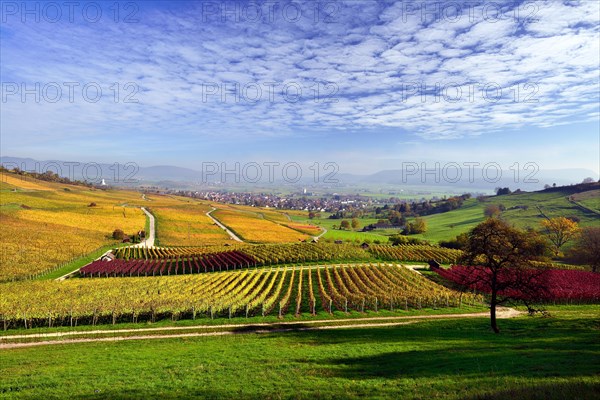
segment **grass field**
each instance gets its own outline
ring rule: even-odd
[[[0,379],[0,398],[43,398],[130,399],[155,398],[176,399],[199,398],[273,399],[286,398],[501,399],[600,399],[600,344],[598,340],[599,306],[551,307],[551,318],[523,317],[500,321],[501,334],[495,335],[487,329],[487,319],[428,320],[395,327],[355,327],[343,329],[227,336],[53,345],[30,348],[1,350]]]
[[[374,240],[378,240],[382,243],[388,243],[388,236],[382,233],[370,232],[363,232],[352,230],[344,230],[334,229],[334,225],[338,229],[342,219],[331,219],[327,218],[329,214],[325,213],[321,218],[315,219],[309,219],[306,212],[301,213],[289,213],[292,220],[297,222],[297,223],[317,225],[325,228],[328,230],[322,238],[328,240],[341,240],[351,242],[362,242],[366,240],[373,242]],[[377,222],[377,219],[369,218],[362,218],[358,220],[360,224],[360,229],[366,225],[372,224]]]
[[[576,194],[572,196],[572,200],[573,200],[587,208],[595,211],[600,214],[600,190],[595,190]]]
[[[475,199],[470,199],[464,202],[463,206],[459,209],[444,213],[425,216],[424,219],[427,224],[427,233],[412,236],[434,242],[442,240],[447,240],[456,237],[457,235],[468,231],[484,220],[484,204]]]
[[[501,216],[519,228],[529,228],[540,229],[540,222],[544,217],[571,216],[579,218],[581,226],[589,226],[600,223],[600,215],[585,210],[569,200],[570,193],[568,187],[563,191],[548,191],[505,195],[491,197],[482,202],[474,198],[465,201],[461,208],[449,212],[422,217],[427,221],[427,232],[413,237],[427,240],[436,243],[442,240],[449,240],[462,233],[467,232],[485,219],[484,210],[487,204],[502,204],[506,209]],[[304,223],[310,223],[325,227],[329,231],[322,237],[325,239],[350,241],[355,242],[379,240],[383,243],[387,243],[390,235],[398,233],[397,231],[384,231],[362,232],[347,230],[332,229],[334,225],[339,226],[341,220],[328,219],[326,212],[322,218],[311,220],[307,218],[306,213],[290,213],[292,220]],[[574,195],[574,200],[585,207],[600,212],[600,191],[594,190]],[[376,222],[376,219],[359,219],[361,227]]]

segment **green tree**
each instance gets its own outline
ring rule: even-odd
[[[425,233],[427,230],[427,224],[425,220],[423,218],[417,217],[414,221],[407,223],[402,233],[405,234],[416,234]]]
[[[417,217],[413,223],[412,233],[416,234],[425,233],[427,230],[427,224],[425,220],[423,218]]]
[[[351,225],[352,229],[356,229],[359,228],[360,224],[357,218],[353,218],[351,221]]]
[[[388,239],[392,245],[396,246],[399,245],[403,245],[408,243],[408,239],[406,236],[399,234],[395,235],[393,235],[388,238]]]
[[[466,232],[460,234],[456,236],[456,238],[446,241],[440,241],[439,244],[442,247],[461,250],[465,249],[468,241],[468,235]]]

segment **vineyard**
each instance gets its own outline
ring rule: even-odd
[[[166,248],[121,248],[114,251],[117,259],[134,262],[138,260],[167,260],[179,265],[188,263],[192,265],[180,267],[178,271],[191,271],[185,273],[204,272],[203,268],[195,269],[194,263],[209,257],[216,262],[222,258],[216,255],[231,253],[246,256],[249,266],[253,266],[340,261],[364,261],[378,259],[388,261],[415,261],[426,262],[430,260],[435,260],[442,263],[451,263],[461,255],[460,251],[430,246],[417,246],[413,245],[397,246],[387,246],[375,245],[366,250],[356,245],[324,243],[299,243],[297,244],[235,245],[231,246],[182,247]],[[216,266],[215,270],[225,270],[238,267],[244,267],[244,263],[227,262]],[[212,267],[205,270],[213,271]],[[149,270],[148,275],[153,275]]]
[[[112,231],[118,228],[128,233],[132,233],[144,228],[146,219],[142,211],[138,208],[122,205],[126,203],[132,205],[141,198],[138,193],[125,191],[96,190],[85,187],[39,181],[31,178],[18,177],[8,173],[0,173],[0,241],[1,245],[0,258],[0,281],[32,278],[55,268],[76,258],[81,257],[102,246],[115,245],[115,241],[110,238]]]
[[[166,207],[159,204],[155,206],[151,203],[152,211],[156,218],[157,222],[157,235],[162,245],[171,246],[221,245],[231,241],[229,237],[224,231],[214,224],[212,220],[205,214],[213,208],[205,204],[180,200],[179,204],[175,203],[176,199],[172,198],[168,200],[175,204]]]
[[[215,253],[234,250],[238,250],[245,245],[240,244],[225,246],[182,247],[124,247],[112,250],[117,259],[123,259],[125,260],[136,259],[152,260],[157,259],[165,259],[181,257],[194,257],[206,254]]]
[[[195,257],[145,260],[140,259],[128,260],[117,259],[113,261],[106,261],[98,260],[80,269],[80,275],[84,277],[135,276],[155,276],[188,274],[206,272],[212,272],[256,266],[256,260],[243,253],[238,251],[228,251],[230,252],[212,253],[206,254]]]
[[[96,261],[80,269],[80,275],[84,277],[137,276],[176,275],[219,271],[269,265],[331,261],[361,261],[370,259],[370,255],[357,246],[343,245],[302,243],[296,244],[244,246],[240,245],[236,250],[210,252],[215,247],[198,248],[123,248],[114,250],[118,259],[111,261]]]
[[[436,307],[459,307],[465,304],[478,304],[483,300],[480,296],[456,292],[436,284],[420,275],[400,266],[362,264],[353,266],[266,268],[194,275],[121,279],[115,278],[88,280],[73,279],[62,282],[18,282],[0,286],[0,312],[4,328],[109,323],[121,321],[153,321],[164,318],[206,318],[245,316],[287,315],[314,314],[321,311],[332,313],[336,311],[348,312],[353,311],[404,310]],[[29,300],[23,301],[25,295]]]
[[[555,269],[545,270],[535,269],[525,270],[505,269],[500,271],[498,278],[499,285],[503,286],[507,282],[524,281],[530,283],[525,287],[518,289],[507,289],[500,291],[499,295],[508,296],[517,299],[540,302],[575,302],[583,303],[600,301],[600,274],[586,271],[574,270],[559,270]],[[434,269],[438,274],[448,280],[460,285],[467,286],[471,289],[484,293],[489,293],[488,287],[482,282],[486,279],[477,279],[488,272],[482,268],[474,268],[462,266],[454,266],[449,269],[438,268]]]
[[[463,251],[425,245],[404,245],[398,246],[372,245],[369,249],[376,257],[382,260],[401,260],[423,262],[427,262],[430,260],[434,260],[438,262],[447,264],[457,262]]]
[[[227,209],[220,208],[211,214],[243,240],[254,243],[286,243],[302,241],[308,238],[308,236],[295,230],[289,228],[272,221],[264,218],[264,215],[245,211],[238,211],[231,208]]]

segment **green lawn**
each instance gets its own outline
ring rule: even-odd
[[[360,232],[360,229],[367,225],[376,223],[379,219],[369,218],[358,218],[360,225],[357,231],[351,230],[342,230],[332,228],[335,226],[339,228],[342,219],[328,219],[329,213],[322,213],[322,218],[310,219],[307,217],[290,214],[292,220],[300,223],[317,225],[325,228],[329,231],[323,236],[324,239],[350,241],[352,242],[369,240],[371,241],[378,240],[385,244],[388,244],[388,235],[380,233],[382,231],[368,232]],[[351,221],[351,217],[345,220]]]
[[[490,398],[495,399],[600,399],[600,306],[551,307],[552,318],[526,317],[500,321],[501,335],[495,335],[487,329],[487,319],[434,320],[396,327],[358,328],[331,330],[139,341],[69,344],[0,351],[0,398],[82,398],[91,399],[152,398],[175,399],[200,398],[272,399],[285,398],[325,398],[462,399]]]

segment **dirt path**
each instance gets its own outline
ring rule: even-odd
[[[148,217],[150,221],[150,232],[148,232],[148,235],[145,240],[140,243],[130,246],[133,247],[153,247],[155,240],[155,219],[153,215],[142,206],[141,209]],[[78,268],[54,280],[58,281],[62,281],[76,274],[81,268]],[[103,257],[112,252],[112,249],[107,251],[93,261],[99,260]]]
[[[318,239],[320,238],[328,232],[328,230],[324,227],[319,227],[324,231],[318,235],[313,238]]]
[[[155,219],[153,215],[145,208],[141,207],[142,210],[146,215],[149,219],[149,228],[150,228],[147,236],[145,240],[138,244],[133,245],[130,247],[152,247],[154,246],[155,238]]]
[[[338,319],[303,321],[295,321],[276,323],[235,324],[227,325],[204,325],[184,327],[147,328],[131,329],[82,331],[57,332],[42,334],[0,336],[0,350],[7,349],[45,345],[52,345],[74,343],[159,339],[233,335],[238,334],[257,334],[339,329],[401,326],[416,323],[420,320],[441,319],[474,318],[488,317],[489,312],[476,313],[425,315],[344,319]],[[97,334],[112,335],[138,332],[141,335],[129,336],[115,336],[96,338],[79,338],[21,343],[1,343],[8,340],[56,338],[78,335],[92,335]],[[516,317],[524,313],[510,308],[498,308],[497,317],[503,319]],[[223,329],[222,331],[212,332],[168,333],[156,335],[143,335],[147,332],[178,332],[186,330],[207,330],[210,329]],[[306,326],[313,324],[341,323],[354,322],[350,324],[340,325]]]
[[[402,266],[420,275],[422,275],[422,274],[417,268],[423,269],[427,269],[428,267],[428,265],[419,265],[403,264]]]
[[[243,240],[242,240],[224,225],[214,217],[210,214],[217,209],[213,207],[210,211],[205,214],[216,224],[221,228],[226,231],[227,234],[234,240],[239,242],[243,242]]]

